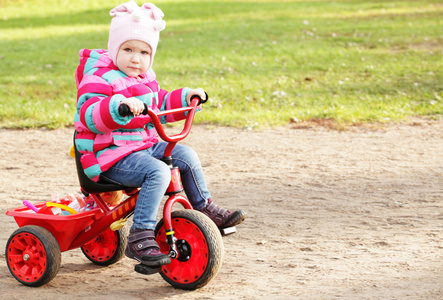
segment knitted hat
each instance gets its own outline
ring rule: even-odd
[[[151,59],[149,68],[151,68],[156,50],[159,40],[159,32],[165,28],[166,24],[162,19],[164,15],[162,11],[152,3],[146,3],[139,7],[135,1],[130,1],[116,7],[110,11],[110,15],[113,17],[110,26],[108,44],[108,49],[109,55],[115,65],[116,65],[117,56],[120,46],[127,41],[132,40],[137,40],[148,43],[151,48]]]

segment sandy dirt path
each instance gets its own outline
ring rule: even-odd
[[[243,208],[250,215],[234,235],[224,237],[225,253],[223,264],[219,275],[205,287],[195,291],[175,290],[158,275],[144,276],[133,271],[134,262],[126,258],[108,268],[92,265],[78,249],[62,253],[62,266],[54,280],[41,288],[28,288],[18,283],[10,274],[5,261],[5,246],[10,235],[18,228],[13,218],[4,214],[9,209],[20,206],[24,199],[34,202],[48,201],[52,192],[66,193],[79,191],[73,159],[68,156],[73,130],[69,128],[54,131],[40,130],[0,130],[0,138],[3,153],[0,158],[0,220],[3,227],[0,234],[0,299],[60,299],[65,296],[71,299],[354,299],[443,299],[443,121],[416,120],[416,122],[377,129],[359,127],[344,131],[335,131],[320,127],[300,129],[289,128],[256,132],[229,128],[195,126],[185,143],[195,148],[200,155],[212,194],[217,203],[230,209]]]

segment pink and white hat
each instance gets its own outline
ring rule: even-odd
[[[110,11],[110,15],[113,17],[110,26],[108,44],[108,50],[110,57],[115,65],[116,65],[117,54],[121,45],[127,41],[132,40],[137,40],[145,42],[150,45],[152,51],[151,54],[151,59],[149,68],[151,68],[156,50],[159,40],[159,34],[166,26],[166,22],[163,20],[164,14],[161,9],[160,9],[151,3],[146,3],[139,7],[135,1],[130,1],[116,7]]]

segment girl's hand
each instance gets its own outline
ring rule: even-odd
[[[199,96],[202,100],[206,100],[206,95],[205,91],[201,88],[197,88],[190,91],[187,96],[186,99],[188,106],[191,104],[191,98],[194,96]]]
[[[122,103],[127,104],[134,116],[138,116],[143,112],[144,108],[144,103],[140,100],[134,97],[130,97],[132,98],[127,98],[122,101]]]

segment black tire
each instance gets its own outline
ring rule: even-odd
[[[188,290],[194,290],[204,286],[210,282],[218,273],[222,263],[224,250],[223,241],[219,230],[215,224],[206,216],[200,212],[193,210],[181,210],[172,212],[172,224],[177,240],[177,247],[179,251],[179,257],[175,259],[171,259],[171,263],[162,267],[160,274],[168,283],[177,288]],[[156,240],[159,245],[162,252],[168,255],[169,251],[169,246],[166,240],[166,235],[163,218],[156,226]]]
[[[113,264],[117,262],[123,258],[125,254],[125,250],[127,245],[127,233],[126,226],[118,230],[112,231],[109,227],[106,231],[99,235],[92,241],[82,246],[81,249],[84,255],[92,262],[97,265],[104,266],[108,266]]]
[[[61,263],[61,252],[58,243],[53,235],[49,231],[42,227],[33,225],[29,225],[17,229],[10,237],[6,245],[5,257],[9,269],[14,278],[24,285],[32,287],[39,287],[49,282],[55,277],[59,270]]]

